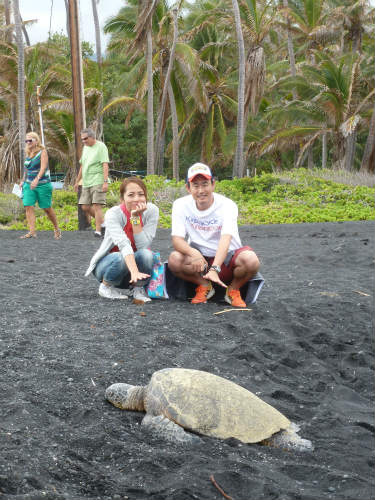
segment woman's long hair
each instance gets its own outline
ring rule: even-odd
[[[28,142],[26,144],[25,148],[26,156],[30,158],[35,156],[38,153],[45,148],[41,143],[40,138],[38,134],[34,132],[28,132],[25,137],[29,137],[35,140],[36,141],[32,144],[35,144],[36,147],[32,150]]]

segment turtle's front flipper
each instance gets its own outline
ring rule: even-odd
[[[201,443],[202,441],[199,437],[193,434],[188,433],[180,426],[167,418],[160,415],[156,416],[146,415],[142,421],[142,425],[152,432],[157,434],[161,438],[169,441],[191,445]]]

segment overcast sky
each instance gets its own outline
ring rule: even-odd
[[[66,35],[66,17],[65,4],[64,0],[19,0],[21,15],[24,20],[38,19],[38,22],[27,28],[31,44],[47,40],[50,23],[51,7],[53,3],[52,14],[51,32],[62,32]],[[79,0],[80,10],[80,21],[81,39],[91,42],[95,51],[95,35],[91,0]],[[121,7],[125,5],[125,0],[100,0],[97,6],[101,29],[108,18],[117,13]],[[109,37],[102,35],[102,45],[104,50]]]
[[[48,37],[50,22],[51,6],[53,3],[51,30],[53,32],[62,32],[66,35],[66,19],[65,4],[64,0],[19,0],[21,15],[23,20],[38,19],[37,23],[28,28],[29,37],[32,44],[46,40]],[[91,0],[79,0],[80,10],[80,19],[81,39],[92,43],[95,51],[95,35],[92,11],[92,4]],[[117,13],[121,7],[126,4],[126,0],[100,0],[97,6],[101,29],[108,18]],[[108,41],[109,36],[102,35],[102,40],[103,52]],[[375,0],[370,0],[370,5],[375,6]]]

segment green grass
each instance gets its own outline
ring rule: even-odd
[[[353,185],[353,177],[348,184],[335,182],[319,176],[319,171],[311,171],[300,169],[278,174],[265,174],[256,177],[221,181],[216,183],[216,191],[232,199],[239,206],[239,224],[275,224],[346,221],[351,220],[367,220],[374,219],[375,197],[375,188],[367,185]],[[169,228],[171,224],[171,209],[173,201],[186,193],[184,182],[167,181],[163,176],[149,176],[145,179],[148,190],[148,198],[160,208],[159,227]],[[61,229],[65,231],[78,230],[77,207],[77,194],[72,189],[54,191],[53,204]],[[27,229],[22,202],[13,195],[0,193],[0,229]],[[119,190],[120,182],[111,183],[107,199],[107,208],[119,203]],[[37,221],[37,230],[52,230],[52,225],[40,209],[36,209]],[[336,172],[336,179],[344,177]],[[327,178],[327,173],[322,172],[323,176]]]

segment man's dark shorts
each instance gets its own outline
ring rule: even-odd
[[[228,283],[232,281],[233,277],[233,270],[235,266],[236,260],[239,254],[244,251],[254,251],[250,246],[245,246],[240,248],[233,252],[229,252],[224,262],[221,266],[221,272],[219,273],[219,277],[224,283]],[[204,257],[207,261],[209,266],[211,266],[214,260],[214,257]]]

